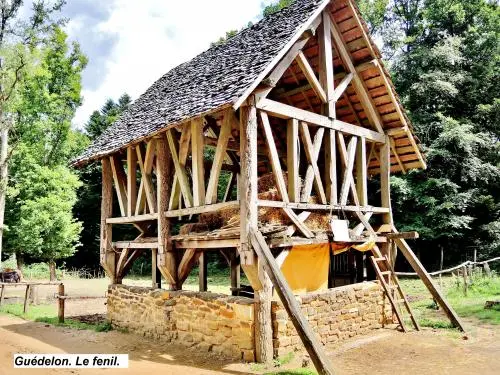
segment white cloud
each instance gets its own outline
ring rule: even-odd
[[[77,40],[84,35],[85,40],[81,40],[84,51],[86,44],[91,51],[88,72],[92,73],[92,77],[85,76],[83,90],[84,102],[77,112],[74,122],[75,126],[82,127],[93,110],[98,109],[107,98],[117,99],[125,91],[135,99],[149,87],[153,82],[175,66],[190,59],[209,47],[211,43],[231,29],[240,29],[250,21],[255,21],[262,10],[262,3],[269,3],[269,0],[214,0],[210,1],[202,0],[181,1],[161,0],[143,0],[139,1],[121,0],[114,0],[107,18],[99,20],[91,26],[87,25],[78,15],[68,26],[67,30],[71,38]],[[91,47],[102,39],[114,41],[106,44],[105,50]],[[94,27],[90,33],[87,27]]]

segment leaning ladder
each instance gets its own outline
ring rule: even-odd
[[[416,330],[419,331],[420,327],[414,316],[407,299],[400,285],[399,281],[392,268],[389,262],[385,256],[379,257],[370,256],[374,269],[389,300],[395,313],[403,332],[408,332],[401,313],[402,305],[406,309]],[[391,293],[396,290],[396,293]]]

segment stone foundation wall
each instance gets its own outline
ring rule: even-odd
[[[389,320],[392,315],[389,303],[384,304],[383,291],[381,286],[373,281],[368,283],[355,284],[328,290],[324,292],[312,293],[300,296],[298,300],[307,319],[315,332],[319,333],[321,342],[325,345],[330,345],[354,336],[366,333],[370,330],[382,327],[382,323]],[[273,301],[272,308],[274,356],[280,357],[292,351],[301,351],[305,350],[294,327],[281,303]]]
[[[248,298],[196,292],[182,291],[172,292],[159,289],[133,287],[122,285],[111,285],[108,290],[107,304],[108,310],[108,318],[113,327],[126,329],[134,333],[162,340],[175,342],[204,351],[213,353],[231,358],[249,361],[254,361],[254,315],[253,300]]]

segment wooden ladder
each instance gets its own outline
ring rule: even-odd
[[[396,315],[403,332],[408,332],[401,312],[401,307],[404,306],[410,317],[416,330],[419,331],[420,327],[414,316],[407,299],[400,285],[399,281],[386,257],[377,257],[371,256],[371,261],[378,278],[379,279]],[[392,294],[395,289],[396,293]]]

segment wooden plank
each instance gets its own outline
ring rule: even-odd
[[[352,187],[353,179],[353,169],[355,161],[357,141],[357,137],[352,137],[347,147],[347,161],[343,177],[340,193],[340,205],[346,205],[348,197],[349,191]]]
[[[240,243],[239,239],[235,238],[233,239],[215,239],[211,240],[207,239],[200,240],[196,239],[189,239],[175,240],[175,248],[180,249],[192,248],[203,249],[213,249],[217,250],[223,248],[234,248],[238,247]]]
[[[121,162],[118,158],[114,156],[110,156],[110,161],[113,178],[116,192],[120,210],[122,216],[127,216],[127,196],[126,183],[127,179]]]
[[[348,165],[348,154],[347,149],[343,135],[339,133],[337,133],[337,137],[339,148],[338,146],[340,158],[345,171]],[[354,204],[359,206],[359,199],[357,195],[357,190],[353,179],[351,179],[350,182],[350,189],[354,203]]]
[[[300,222],[305,222],[307,219],[311,214],[312,213],[308,211],[304,211],[297,215],[298,220],[300,220]],[[293,225],[289,225],[291,226],[288,226],[286,232],[285,230],[285,235],[290,236],[294,235],[297,230],[297,226]]]
[[[172,130],[168,130],[166,133],[169,147],[178,181],[180,185],[181,191],[185,201],[187,207],[193,207],[193,197],[192,195],[188,177],[184,166],[182,166],[179,160],[179,156],[176,144],[172,134]],[[158,144],[161,141],[157,141]]]
[[[443,296],[431,277],[427,272],[424,267],[404,239],[394,239],[396,244],[425,285],[435,300],[447,315],[453,325],[461,331],[465,332],[465,328],[459,317]]]
[[[117,241],[113,243],[116,248],[119,249],[151,249],[158,248],[158,243],[157,241],[153,242],[154,241],[148,242],[147,242],[125,241]]]
[[[224,113],[224,118],[223,122],[221,126],[221,131],[219,135],[219,139],[214,158],[211,171],[205,199],[206,204],[211,204],[217,202],[217,190],[219,183],[220,174],[222,165],[226,155],[227,144],[231,135],[231,122],[232,110],[229,110]]]
[[[365,128],[334,119],[321,115],[278,102],[268,99],[261,99],[257,104],[257,108],[265,111],[270,115],[285,119],[289,119],[294,118],[300,121],[327,128],[337,130],[343,133],[359,136],[363,136],[367,139],[374,142],[382,143],[386,142],[385,135]]]
[[[418,239],[419,237],[419,233],[415,231],[411,231],[413,232],[408,232],[388,233],[384,235],[389,239]]]
[[[315,134],[314,139],[312,143],[313,151],[313,155],[310,155],[316,163],[315,167],[310,161],[306,172],[305,177],[303,183],[303,187],[300,202],[308,202],[311,195],[313,184],[316,184],[316,191],[318,192],[321,187],[317,183],[318,175],[321,182],[321,177],[317,166],[317,162],[322,145],[324,133],[325,128],[319,128]],[[310,140],[310,135],[308,129],[301,129],[301,137],[304,144],[304,148],[306,152],[306,157],[309,161],[308,147],[307,146]],[[320,194],[320,198],[322,193],[317,193]],[[322,203],[327,203],[326,201]],[[326,200],[326,193],[325,198]]]
[[[360,236],[363,232],[363,230],[367,227],[362,223],[364,222],[362,222],[355,227],[354,227],[353,231],[356,236]],[[364,214],[364,219],[367,221],[369,221],[373,215],[373,212],[366,212],[368,213]]]
[[[352,206],[340,205],[328,205],[304,203],[294,203],[292,202],[288,203],[276,201],[262,200],[257,201],[258,206],[263,207],[286,208],[296,209],[300,210],[323,211],[327,211],[331,210],[335,211],[339,210],[353,212],[361,211],[362,212],[373,212],[378,214],[387,213],[390,211],[386,208],[369,206],[365,206],[367,207],[351,205]]]
[[[158,139],[156,143],[157,149],[157,166],[156,170],[157,180],[157,203],[158,205],[157,212],[160,213],[167,211],[170,197],[173,177],[172,165],[175,153],[177,168],[180,176],[180,167],[177,152],[174,145],[172,136],[169,132],[170,136],[169,142],[163,137]],[[164,215],[158,214],[157,221],[158,243],[158,266],[162,274],[169,283],[172,290],[176,290],[178,287],[177,269],[175,256],[173,249],[171,235],[171,221]]]
[[[295,60],[316,94],[323,103],[328,103],[326,94],[321,85],[306,57],[301,50],[297,56]]]
[[[251,231],[251,239],[252,245],[258,255],[267,274],[271,280],[277,293],[305,347],[315,367],[319,374],[328,374],[333,375],[333,368],[326,355],[322,346],[302,312],[301,308],[292,292],[273,256],[267,244],[265,239],[260,232],[252,228]]]
[[[138,222],[151,221],[156,220],[158,216],[156,213],[154,214],[147,214],[139,215],[128,217],[121,217],[107,218],[106,221],[107,224],[129,224]]]
[[[295,44],[294,44],[283,58],[264,81],[265,84],[270,86],[275,87],[279,80],[283,75],[296,58],[308,41],[308,38],[297,41]]]
[[[150,213],[155,213],[157,208],[156,197],[154,186],[152,179],[152,173],[154,154],[155,142],[156,141],[152,140],[147,143],[146,150],[144,157],[140,145],[136,146],[136,150],[139,167],[141,174],[141,186],[139,190],[139,196],[138,200],[143,200],[144,196],[147,201],[148,207]],[[140,214],[141,210],[136,208],[136,215]]]
[[[279,194],[280,194],[282,201],[289,202],[288,191],[283,175],[279,158],[271,128],[268,117],[266,113],[262,111],[260,111],[261,122],[265,137],[266,138],[269,155],[269,158]]]
[[[336,137],[335,130],[327,130],[326,136],[325,149],[325,178],[326,192],[327,202],[330,204],[338,204],[337,167],[337,160]]]
[[[293,223],[302,234],[307,238],[315,238],[314,234],[293,211],[293,210],[289,208],[285,208],[283,209],[286,215],[291,219]]]
[[[343,95],[348,86],[351,82],[354,76],[354,74],[352,73],[348,73],[339,84],[335,89],[335,91],[333,95],[333,99],[336,103],[337,102],[339,98]]]
[[[194,207],[203,206],[205,203],[205,181],[204,158],[204,144],[203,123],[202,118],[191,121],[192,153],[192,164],[193,186],[193,193]]]
[[[287,160],[288,182],[288,195],[291,202],[298,202],[300,198],[300,192],[299,159],[299,153],[298,124],[298,120],[294,119],[289,119],[287,126]]]
[[[310,165],[312,167],[314,175],[314,183],[316,191],[320,198],[321,203],[326,204],[327,202],[326,196],[321,177],[317,164],[319,149],[317,153],[312,142],[309,130],[308,125],[302,122],[299,129],[304,146],[305,152]],[[320,132],[319,137],[322,140],[324,129],[318,129],[318,132]],[[307,200],[307,202],[310,198],[303,194],[301,198],[302,201]],[[318,143],[321,144],[321,141]]]
[[[227,202],[230,198],[232,192],[234,188],[237,184],[237,173],[231,173],[222,201],[223,202]]]
[[[137,155],[135,149],[131,146],[127,148],[127,215],[131,216],[135,213],[135,209],[137,200]]]
[[[356,153],[356,180],[357,194],[359,199],[360,205],[364,206],[368,205],[368,192],[367,187],[368,181],[367,168],[367,164],[366,157],[367,159],[366,140],[363,136],[358,143]]]
[[[165,217],[171,218],[185,216],[217,211],[223,209],[237,206],[241,203],[238,201],[228,201],[230,202],[225,202],[197,207],[185,208],[186,209],[170,210],[164,213]]]

